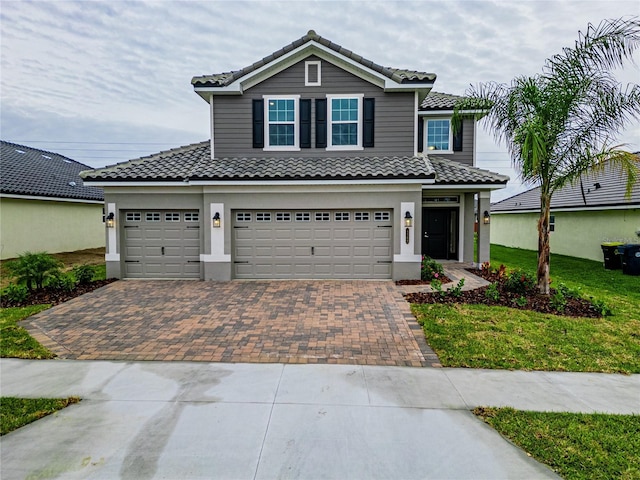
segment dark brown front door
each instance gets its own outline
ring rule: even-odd
[[[457,226],[455,220],[457,217],[457,212],[452,209],[444,208],[423,208],[423,218],[422,253],[436,259],[457,259]]]

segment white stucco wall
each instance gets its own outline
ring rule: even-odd
[[[105,246],[105,229],[102,219],[102,204],[96,204],[18,199],[2,197],[0,201],[0,259],[14,258],[26,251],[36,252],[45,251],[49,253],[65,252]]]
[[[608,241],[621,241],[627,243],[639,243],[640,239],[636,236],[635,232],[640,229],[640,208],[622,210],[604,210],[573,212],[551,211],[555,218],[555,231],[551,233],[550,246],[553,253],[600,261],[604,260],[600,243]],[[496,244],[532,250],[537,250],[537,229],[538,213],[505,213],[493,212],[491,219],[491,242]]]

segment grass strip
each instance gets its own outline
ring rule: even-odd
[[[640,478],[640,416],[636,415],[585,414],[571,413],[518,411],[511,408],[494,408],[480,407],[475,409],[474,413],[537,460],[549,466],[566,480],[594,480],[617,479],[628,480]]]
[[[438,355],[443,366],[450,367],[559,371],[623,373],[640,373],[640,320],[621,321],[613,317],[595,318],[577,318],[552,315],[503,307],[491,307],[483,305],[472,305],[412,304],[412,311],[423,328],[429,344]]]
[[[32,338],[25,329],[16,323],[51,306],[45,304],[25,307],[11,308],[0,309],[0,357],[7,357],[29,359],[45,359],[54,358],[55,355]]]
[[[12,397],[2,397],[0,400],[0,435],[4,435],[10,432],[55,412],[80,401],[79,397],[72,397],[64,399],[48,399],[44,398],[32,399],[28,399]]]

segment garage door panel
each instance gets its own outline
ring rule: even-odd
[[[312,230],[309,228],[299,228],[297,226],[294,232],[294,239],[297,240],[311,240],[312,238]]]
[[[332,238],[331,235],[331,229],[329,228],[324,227],[320,228],[316,228],[313,233],[313,239],[316,240],[329,240]]]
[[[200,229],[196,222],[184,222],[186,211],[173,210],[169,211],[152,211],[136,210],[133,214],[123,213],[124,223],[124,242],[123,251],[125,255],[124,261],[126,277],[137,278],[147,277],[152,278],[200,278],[201,264],[200,259]],[[190,220],[196,211],[188,211]],[[146,221],[149,219],[158,219],[159,221]]]
[[[273,231],[270,229],[262,227],[258,228],[260,229],[255,229],[254,232],[255,237],[253,237],[257,240],[272,240],[273,238]]]
[[[352,256],[351,251],[352,251],[351,247],[347,246],[335,246],[333,250],[333,253],[334,257],[350,257]]]
[[[324,211],[319,216],[311,212],[274,210],[270,211],[245,211],[241,214],[232,213],[233,227],[243,226],[242,230],[234,227],[233,252],[234,264],[234,277],[239,278],[391,278],[392,229],[385,227],[391,224],[392,212],[388,211],[389,220],[384,222],[373,221],[376,211],[372,210],[356,215],[354,210]],[[258,222],[256,218],[292,218],[294,222]],[[389,262],[378,266],[378,261]],[[246,220],[237,223],[238,217]]]
[[[254,251],[254,255],[258,258],[263,257],[269,258],[273,256],[273,248],[270,246],[257,246]]]
[[[274,252],[274,256],[277,257],[282,257],[291,258],[293,255],[293,247],[288,245],[286,246],[275,246],[273,250]]]
[[[276,228],[274,232],[274,239],[279,240],[292,240],[293,238],[293,232],[291,228]]]
[[[387,240],[391,239],[392,233],[392,229],[390,228],[376,228],[373,232],[373,239],[376,240]]]

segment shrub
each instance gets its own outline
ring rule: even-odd
[[[550,304],[553,309],[560,313],[564,312],[567,304],[566,298],[562,292],[558,290],[550,298]]]
[[[515,305],[516,305],[519,307],[523,308],[527,306],[528,302],[527,298],[523,296],[519,296],[518,298],[514,300]]]
[[[613,310],[603,301],[598,299],[590,298],[592,306],[597,313],[601,316],[609,316],[613,315]]]
[[[437,279],[433,279],[430,284],[433,291],[436,293],[440,294],[440,296],[442,296],[446,293],[442,290],[442,282]]]
[[[424,281],[429,281],[444,276],[444,270],[441,264],[440,264],[428,256],[422,256],[421,273],[421,279]]]
[[[15,260],[6,263],[6,267],[10,274],[14,276],[20,284],[25,284],[29,290],[38,289],[42,289],[46,280],[51,277],[59,274],[62,266],[61,262],[45,252],[34,253],[26,252]]]
[[[72,275],[63,273],[60,272],[56,275],[49,278],[47,282],[47,286],[53,289],[64,292],[69,292],[73,290],[76,286],[76,280]]]
[[[0,296],[7,299],[11,303],[15,304],[19,304],[23,302],[27,299],[28,295],[28,290],[26,286],[22,285],[18,285],[11,283],[0,292]]]
[[[461,278],[454,288],[452,287],[447,290],[447,293],[452,296],[456,298],[460,298],[462,294],[462,288],[464,284],[465,280],[464,278]]]
[[[536,286],[536,279],[529,273],[520,269],[516,269],[509,273],[506,278],[504,285],[506,290],[509,292],[523,295],[530,291],[534,290]]]
[[[500,296],[498,288],[496,284],[497,283],[493,283],[489,285],[485,291],[485,297],[495,302],[499,300]]]
[[[91,283],[95,274],[95,267],[91,265],[81,265],[73,267],[73,273],[78,284],[85,285]]]
[[[557,287],[557,291],[561,293],[565,298],[570,298],[577,299],[581,298],[582,294],[581,296],[580,288],[576,289],[572,289],[563,283],[559,283]]]

